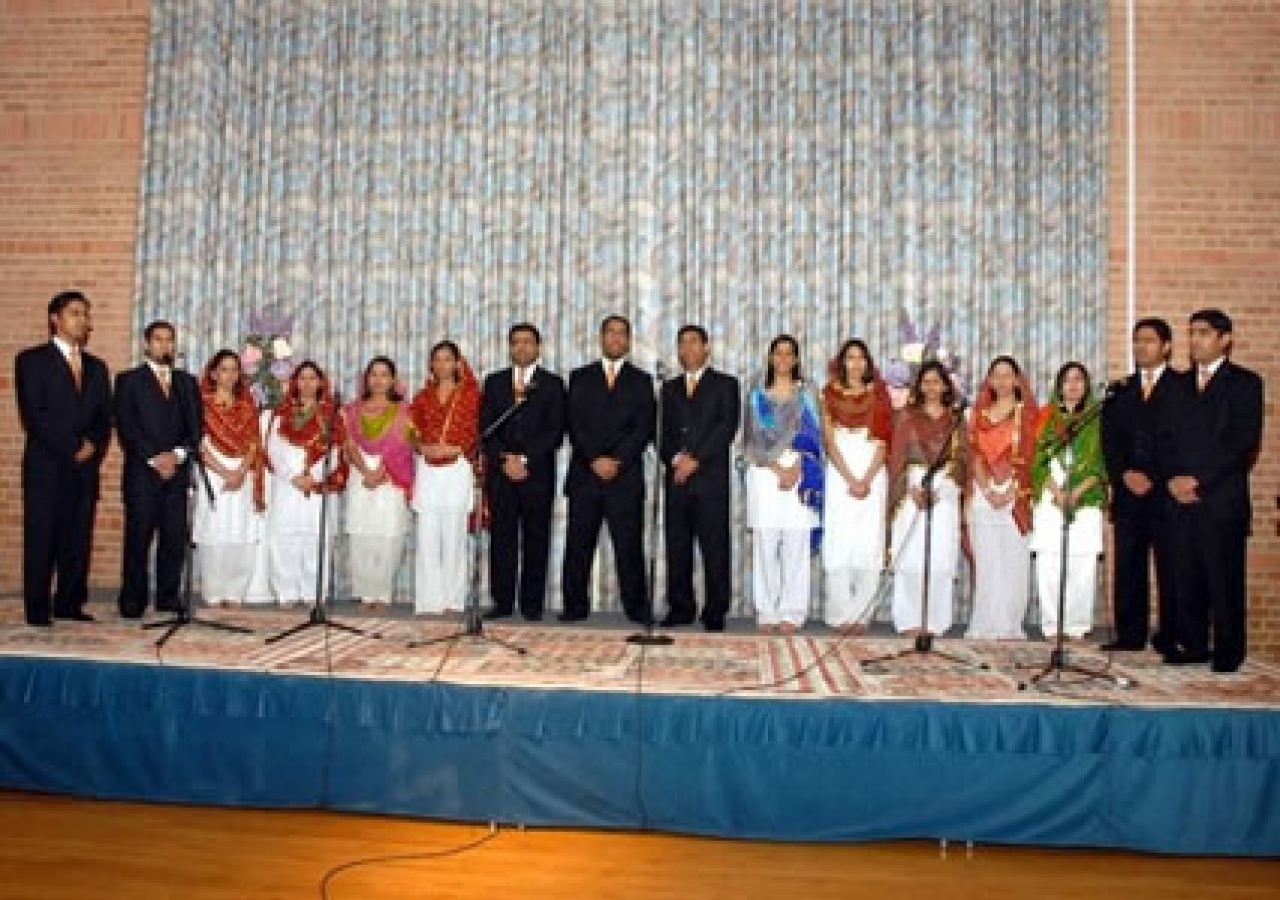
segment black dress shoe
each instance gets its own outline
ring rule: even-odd
[[[568,612],[561,612],[557,617],[561,623],[571,623],[586,620],[590,613]]]
[[[493,608],[483,613],[481,617],[485,620],[497,620],[512,617],[512,611],[497,608]]]
[[[532,622],[540,622],[543,618],[543,613],[539,611],[530,613],[522,612],[522,616],[525,621]]]
[[[164,613],[177,613],[181,611],[181,607],[180,604],[174,603],[156,603],[156,611]]]
[[[1219,674],[1232,673],[1238,671],[1242,663],[1242,660],[1221,660],[1215,659],[1211,664],[1211,671]]]
[[[1118,651],[1133,652],[1141,651],[1145,649],[1145,644],[1135,643],[1118,640],[1102,644],[1099,648],[1101,651],[1112,652]]]
[[[51,619],[38,619],[30,620],[30,619],[25,622],[29,627],[46,628],[51,628],[53,623]]]
[[[702,620],[704,629],[708,632],[723,632],[725,629],[725,621],[723,617],[707,617]]]
[[[1194,654],[1175,649],[1164,654],[1163,659],[1165,664],[1178,666],[1183,665],[1196,665],[1206,663],[1210,661],[1210,654],[1206,652]]]
[[[660,623],[660,627],[667,628],[679,627],[692,624],[693,620],[693,616],[677,616],[670,613],[662,619]]]
[[[83,610],[76,610],[69,613],[61,614],[55,614],[55,618],[84,622],[91,622],[95,621],[94,616]]]

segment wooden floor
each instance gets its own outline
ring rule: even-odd
[[[335,875],[326,895],[337,900],[494,897],[503,900],[668,900],[672,898],[731,898],[735,900],[811,900],[886,897],[896,900],[970,898],[1089,898],[1231,900],[1280,897],[1280,861],[1180,859],[1091,851],[1054,851],[976,846],[969,857],[963,845],[949,847],[944,858],[937,843],[907,843],[849,846],[771,844],[643,834],[503,829],[483,844],[457,854],[357,867]],[[252,811],[110,803],[0,792],[0,898],[128,898],[134,900],[157,898],[265,900],[320,897],[325,873],[345,863],[395,854],[440,854],[490,836],[488,827],[311,812]]]

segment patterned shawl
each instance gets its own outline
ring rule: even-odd
[[[298,398],[298,375],[303,366],[298,366],[291,375],[284,398],[274,411],[272,424],[278,434],[291,444],[306,451],[305,467],[308,471],[324,457],[327,449],[340,447],[346,442],[342,416],[336,414],[328,378],[322,375],[316,401],[308,411]],[[324,486],[326,491],[337,492],[344,489],[348,475],[348,463],[339,453]],[[336,432],[329,441],[330,422]]]
[[[363,401],[357,400],[344,406],[344,413],[346,432],[352,442],[366,454],[380,457],[389,478],[407,497],[411,496],[414,476],[413,463],[413,449],[408,437],[410,427],[410,419],[406,404],[394,402],[389,405],[385,413],[375,418],[365,417],[362,409]]]
[[[440,443],[459,447],[468,461],[476,458],[479,430],[480,390],[478,381],[464,357],[460,362],[460,378],[455,388],[442,404],[438,398],[437,392],[438,382],[433,374],[414,398],[411,410],[413,428],[422,444]],[[442,465],[427,459],[429,465]]]
[[[1038,409],[1031,386],[1024,376],[1019,375],[1017,384],[1021,397],[1010,416],[999,422],[992,422],[986,414],[995,401],[989,378],[983,382],[970,420],[969,441],[974,469],[983,465],[995,481],[1004,482],[1012,478],[1015,486],[1013,517],[1021,533],[1028,534],[1031,524],[1031,489],[1030,470],[1035,444]]]
[[[231,406],[224,406],[218,402],[211,366],[207,365],[200,383],[205,436],[217,452],[227,457],[247,460],[254,506],[259,511],[265,510],[265,475],[266,455],[262,442],[257,411],[250,394],[247,380],[242,376]]]

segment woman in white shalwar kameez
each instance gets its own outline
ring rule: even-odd
[[[792,633],[805,622],[809,608],[812,537],[820,525],[822,494],[821,423],[816,398],[801,377],[798,343],[790,335],[779,335],[770,343],[767,376],[750,390],[745,417],[744,444],[749,465],[746,476],[748,526],[753,532],[753,598],[759,627],[766,632]]]
[[[198,547],[201,593],[207,605],[241,605],[248,592],[262,535],[262,512],[264,508],[264,454],[256,409],[242,373],[240,358],[233,350],[222,349],[207,363],[200,384],[204,426],[200,452],[213,494],[212,504],[202,481],[197,481],[192,540]]]
[[[1030,461],[1034,448],[1037,408],[1033,392],[1015,360],[1003,355],[991,363],[970,420],[969,442],[971,475],[968,508],[968,533],[974,565],[973,605],[966,637],[972,639],[1025,639],[1024,621],[1029,599],[1030,555],[1028,536],[1031,526],[1030,487]]]
[[[866,343],[853,338],[843,344],[833,364],[833,377],[823,389],[821,400],[825,458],[822,557],[826,586],[823,616],[828,626],[864,632],[875,610],[874,604],[884,558],[886,524],[887,478],[885,465],[892,435],[892,407],[887,388],[878,377]]]
[[[1103,549],[1103,511],[1107,497],[1107,472],[1101,444],[1101,426],[1096,405],[1091,402],[1091,385],[1088,371],[1078,362],[1067,362],[1056,375],[1052,402],[1041,411],[1032,474],[1032,489],[1035,500],[1031,546],[1036,555],[1036,571],[1041,627],[1046,639],[1057,636],[1059,599],[1065,600],[1064,635],[1079,640],[1092,630],[1097,591],[1098,558]],[[1066,590],[1060,599],[1064,510],[1069,510]]]
[[[480,391],[476,378],[454,342],[445,340],[433,347],[430,358],[431,377],[415,397],[412,406],[413,439],[417,448],[412,506],[417,516],[417,536],[414,609],[416,614],[450,614],[462,611],[469,585],[470,563],[467,544],[468,518],[475,504],[476,488],[474,467],[478,443]]]
[[[392,602],[410,520],[408,503],[414,479],[414,454],[410,439],[411,423],[407,405],[396,385],[396,367],[390,359],[382,355],[368,362],[362,379],[361,398],[347,405],[344,411],[347,441],[345,454],[353,472],[346,489],[345,530],[348,536],[349,564],[352,592],[365,605],[386,605]]]
[[[891,618],[898,633],[944,635],[954,622],[954,588],[961,547],[961,502],[966,460],[966,425],[954,409],[954,386],[945,368],[935,360],[922,365],[915,379],[909,403],[899,412],[895,423],[889,467],[891,486],[891,562],[895,570]],[[924,614],[925,543],[929,544],[928,614]],[[924,489],[924,476],[933,466],[938,466],[930,491]]]
[[[267,523],[269,577],[274,595],[283,607],[312,601],[316,593],[322,495],[339,493],[345,484],[348,470],[341,451],[344,441],[342,419],[335,409],[329,384],[322,370],[313,361],[305,361],[292,372],[285,397],[268,422],[265,441],[271,484]],[[335,510],[331,508],[327,517],[327,530],[332,530]],[[327,481],[324,474],[327,451],[330,469]],[[333,558],[326,546],[325,560]]]

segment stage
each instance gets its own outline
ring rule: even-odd
[[[639,828],[734,837],[823,841],[928,838],[1031,845],[1111,847],[1184,854],[1280,856],[1280,667],[1252,660],[1234,676],[1163,666],[1153,654],[1102,654],[1085,645],[1073,650],[1073,661],[1119,674],[1130,686],[1055,681],[1042,691],[1018,687],[1048,656],[1048,644],[947,641],[939,646],[989,668],[972,669],[930,656],[871,668],[859,663],[905,645],[888,634],[847,640],[826,632],[769,638],[741,630],[721,636],[680,628],[673,646],[642,649],[625,642],[625,628],[511,624],[488,630],[527,649],[523,656],[471,641],[409,650],[408,641],[451,634],[451,622],[371,615],[340,606],[336,618],[380,634],[371,639],[317,628],[272,646],[262,639],[304,618],[304,610],[202,610],[203,615],[253,628],[251,637],[189,627],[156,652],[156,633],[119,620],[105,604],[92,605],[97,624],[59,622],[49,631],[22,626],[20,602],[0,600],[0,786],[106,798],[267,807],[310,807],[540,826]]]

